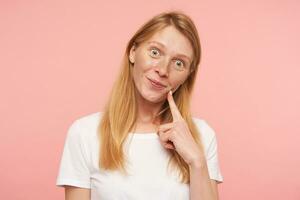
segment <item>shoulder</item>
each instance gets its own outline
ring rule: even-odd
[[[215,131],[210,124],[210,123],[207,122],[207,120],[200,118],[196,117],[192,117],[193,120],[195,124],[201,133],[202,130],[202,135],[205,135],[205,137],[209,137],[210,138],[215,137],[216,134]]]
[[[68,131],[73,133],[71,134],[78,135],[79,138],[80,137],[86,138],[96,136],[97,131],[98,127],[102,114],[102,112],[93,112],[95,113],[91,113],[77,117],[71,124]]]
[[[84,115],[80,116],[76,119],[74,121],[78,126],[86,128],[89,127],[95,126],[99,121],[102,115],[102,112],[93,112],[95,113],[91,113]]]
[[[208,146],[214,138],[215,140],[216,135],[215,131],[212,127],[207,121],[207,120],[200,118],[196,117],[192,117],[193,121],[198,129],[199,133],[200,131],[200,136],[204,145],[204,146],[208,147]]]

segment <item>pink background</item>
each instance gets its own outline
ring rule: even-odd
[[[19,1],[15,0],[0,2],[0,57],[1,75],[0,80],[1,102],[0,181],[1,190],[0,199],[64,199],[64,190],[55,186],[57,173],[67,128],[73,120],[81,116],[101,110],[117,74],[126,43],[140,25],[154,15],[164,10],[177,9],[184,11],[193,18],[198,28],[203,49],[203,55],[192,104],[194,116],[205,119],[215,130],[217,134],[220,165],[224,181],[219,187],[220,199],[229,200],[241,199],[246,200],[265,200],[300,199],[300,126],[300,97],[299,93],[300,63],[299,59],[300,45],[300,2],[295,0],[242,1],[169,1],[165,0],[139,1],[110,1],[106,3],[98,1]]]

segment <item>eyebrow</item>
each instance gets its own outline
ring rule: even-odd
[[[155,41],[149,41],[148,44],[153,43],[154,43],[160,46],[165,49],[165,45],[162,44],[162,43]],[[182,57],[183,57],[187,58],[189,62],[191,62],[191,58],[190,58],[187,56],[183,54],[177,54],[177,56]]]

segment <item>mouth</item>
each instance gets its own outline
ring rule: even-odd
[[[160,90],[165,89],[167,86],[155,80],[148,78],[147,78],[153,87],[154,88]]]

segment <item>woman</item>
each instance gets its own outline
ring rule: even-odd
[[[191,117],[189,107],[192,90],[194,85],[200,59],[201,51],[197,30],[190,17],[180,11],[162,13],[153,17],[138,30],[128,43],[122,65],[121,71],[114,85],[104,111],[91,114],[80,118],[71,125],[68,132],[56,184],[60,186],[65,186],[66,199],[121,200],[177,200],[218,199],[217,183],[224,182],[218,164],[216,135],[213,129],[202,119]]]

